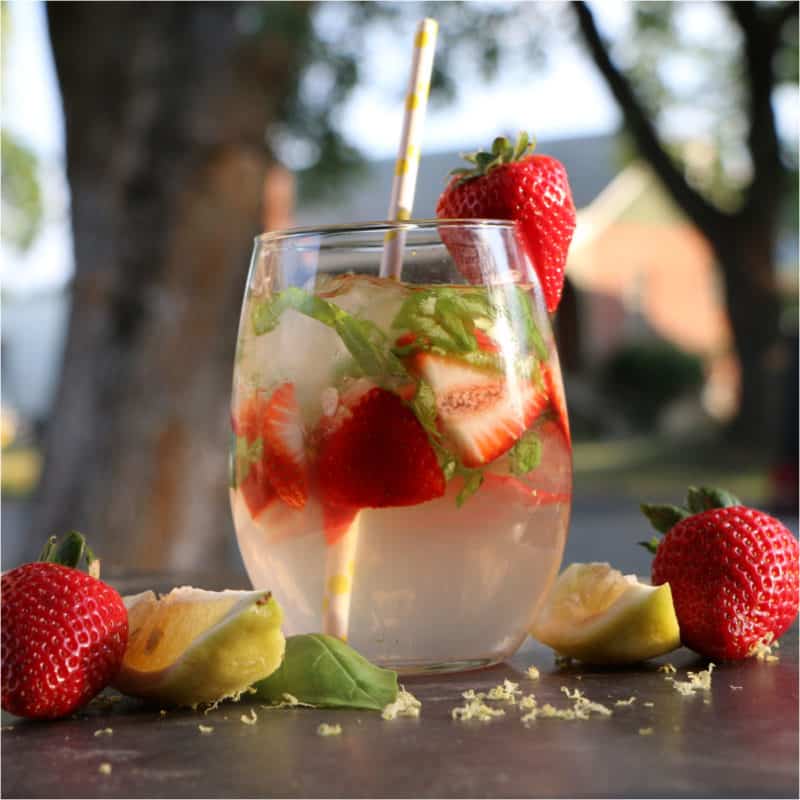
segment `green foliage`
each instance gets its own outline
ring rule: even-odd
[[[538,435],[535,431],[531,430],[525,433],[514,445],[509,453],[510,469],[513,474],[519,477],[523,476],[530,472],[538,466],[541,461],[542,453],[542,445]]]
[[[43,205],[35,155],[16,138],[6,131],[1,131],[0,136],[0,160],[2,164],[2,226],[1,233],[3,241],[11,243],[20,250],[25,250],[31,245],[41,226],[43,215]]]
[[[722,211],[734,211],[742,202],[743,192],[750,179],[751,157],[748,140],[749,99],[746,76],[746,53],[741,29],[735,22],[729,4],[714,3],[638,2],[630,5],[633,11],[629,30],[615,42],[612,53],[633,85],[637,96],[658,126],[673,143],[667,148],[675,162],[683,165],[690,183]],[[773,62],[778,89],[789,87],[795,92],[798,80],[797,15],[787,19],[777,40]],[[752,25],[765,27],[769,18],[780,13],[783,3],[755,3]],[[788,167],[796,166],[796,142],[787,142],[784,156]],[[675,135],[678,123],[683,132]],[[766,37],[760,46],[767,46]]]
[[[696,356],[687,353],[664,341],[653,341],[626,345],[617,350],[601,368],[600,383],[613,402],[620,406],[637,429],[648,430],[655,424],[660,413],[674,400],[686,393],[700,388],[703,381],[703,369],[701,360]]]

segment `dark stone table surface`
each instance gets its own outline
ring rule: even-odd
[[[484,671],[403,680],[404,686],[422,701],[421,717],[385,721],[374,711],[266,710],[256,703],[225,704],[207,714],[189,711],[160,712],[129,699],[109,700],[107,693],[74,718],[46,723],[25,721],[3,714],[2,747],[2,797],[377,797],[798,797],[798,641],[796,624],[782,640],[777,663],[748,661],[721,665],[713,673],[711,691],[683,697],[657,668],[668,661],[678,668],[678,679],[707,665],[685,649],[637,668],[613,671],[556,665],[551,651],[529,640],[510,662]],[[523,691],[560,708],[571,704],[560,688],[578,689],[613,710],[613,715],[581,721],[546,719],[523,725],[519,708],[495,701],[507,714],[489,722],[452,720],[451,713],[466,689],[486,691],[506,679],[518,682]],[[342,735],[325,737],[316,734],[320,722],[341,724]],[[115,583],[124,593],[149,582],[139,578]],[[529,680],[525,670],[532,663],[541,670],[540,680]],[[150,586],[175,584],[165,575],[150,582]],[[253,709],[258,719],[252,726],[240,720]],[[200,725],[213,726],[211,734],[200,733]],[[99,771],[102,763],[111,765],[109,774]],[[614,705],[635,696],[632,705]]]

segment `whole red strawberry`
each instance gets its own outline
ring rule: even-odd
[[[2,609],[2,709],[16,715],[31,718],[55,718],[67,715],[86,704],[112,680],[120,667],[126,648],[128,632],[127,613],[121,597],[115,590],[92,575],[55,561],[77,564],[83,555],[97,565],[80,534],[71,533],[59,547],[51,540],[42,555],[43,561],[23,565],[4,574],[1,581]]]
[[[517,223],[520,236],[541,283],[548,311],[555,311],[561,299],[567,254],[576,223],[576,214],[565,167],[551,156],[532,154],[533,145],[529,143],[527,134],[521,133],[515,145],[504,137],[495,138],[491,152],[480,152],[464,157],[474,166],[452,171],[453,176],[438,201],[436,212],[438,218],[483,218],[511,220]],[[469,248],[460,242],[458,231],[442,230],[442,237],[462,272],[470,282],[479,282],[482,276],[478,270],[478,260],[469,257]]]
[[[765,513],[743,506],[735,497],[721,490],[690,488],[687,507],[643,505],[642,509],[657,529],[666,534],[661,542],[655,539],[645,545],[656,552],[652,567],[652,582],[657,585],[669,582],[683,644],[711,659],[740,659],[749,656],[760,641],[772,641],[784,633],[798,613],[799,592],[798,541],[784,525]]]

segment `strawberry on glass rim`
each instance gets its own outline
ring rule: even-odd
[[[557,309],[562,294],[566,261],[576,222],[576,214],[566,170],[558,160],[550,156],[532,153],[535,145],[526,132],[521,132],[515,144],[505,137],[496,137],[490,151],[481,151],[463,156],[472,166],[452,169],[450,179],[437,204],[436,216],[443,219],[501,219],[515,221],[523,245],[540,281],[548,311],[552,313]],[[442,230],[442,238],[448,246],[458,268],[470,283],[481,283],[480,263],[460,244],[458,231]]]

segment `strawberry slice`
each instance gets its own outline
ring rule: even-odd
[[[275,389],[266,405],[263,420],[263,432],[266,455],[266,463],[270,481],[278,495],[287,505],[298,509],[303,508],[308,498],[308,469],[304,443],[304,433],[299,407],[297,403],[293,383],[287,382],[280,385]]]
[[[268,476],[267,455],[263,437],[263,424],[268,404],[262,393],[258,392],[242,403],[236,415],[232,416],[232,427],[236,437],[243,437],[249,447],[261,447],[261,456],[256,460],[237,463],[236,468],[238,485],[251,515],[254,519],[266,509],[277,496]]]
[[[482,330],[476,327],[473,332],[478,347],[481,351],[496,353],[500,352],[500,348],[498,344],[495,340]]]
[[[358,398],[347,414],[342,416],[337,427],[321,438],[317,466],[322,501],[330,516],[333,509],[377,508],[418,504],[442,496],[445,491],[445,479],[434,451],[423,428],[413,413],[396,394],[376,386]],[[340,536],[342,524],[340,520],[332,520],[330,536]]]
[[[441,428],[450,441],[461,461],[466,467],[476,467],[489,463],[508,451],[546,407],[548,402],[546,392],[537,390],[528,380],[518,380],[512,386],[504,375],[476,368],[453,357],[420,352],[411,361],[411,367],[430,384],[435,394]]]
[[[553,409],[556,415],[559,427],[563,434],[567,443],[571,445],[571,436],[565,399],[562,387],[561,382],[556,379],[556,375],[549,362],[542,365],[545,386]]]

